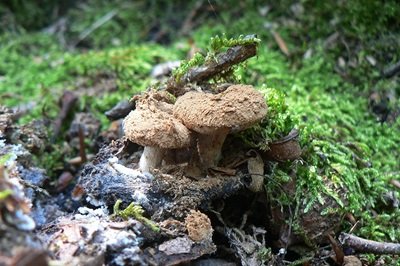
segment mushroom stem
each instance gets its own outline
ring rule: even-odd
[[[141,157],[139,163],[139,169],[143,172],[150,172],[154,169],[160,166],[161,164],[164,152],[164,149],[156,147],[149,146],[145,146]]]
[[[204,171],[209,168],[217,165],[220,158],[222,146],[225,140],[225,139],[229,132],[229,128],[223,128],[216,131],[211,134],[205,135],[207,134],[198,134],[198,140],[197,147],[200,161]]]

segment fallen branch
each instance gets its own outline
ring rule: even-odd
[[[382,254],[400,254],[400,244],[398,243],[379,242],[366,239],[362,238],[349,234],[345,233],[341,233],[339,237],[341,244],[354,249],[359,252],[365,253]]]
[[[255,56],[257,51],[257,44],[251,44],[249,45],[235,46],[230,48],[225,52],[218,55],[216,59],[211,62],[206,63],[205,65],[190,69],[185,75],[177,81],[173,75],[168,81],[166,90],[171,93],[177,96],[181,95],[185,93],[183,89],[187,83],[200,82],[206,81],[214,77],[219,74],[224,72],[228,70],[233,66],[239,63],[243,62],[249,58]]]

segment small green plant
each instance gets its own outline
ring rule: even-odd
[[[129,218],[133,218],[141,222],[152,229],[154,231],[159,233],[160,229],[154,222],[143,216],[144,212],[144,211],[141,206],[135,205],[133,202],[128,205],[124,210],[120,210],[120,206],[122,202],[119,198],[115,204],[113,208],[113,217],[118,216],[125,220],[128,220]]]

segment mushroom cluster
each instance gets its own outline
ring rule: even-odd
[[[263,95],[249,85],[232,85],[222,92],[217,94],[193,91],[188,92],[178,98],[174,104],[159,92],[153,92],[142,95],[136,103],[136,109],[125,118],[123,125],[125,134],[129,140],[145,147],[139,163],[139,169],[147,173],[161,166],[166,150],[172,149],[191,148],[192,154],[189,163],[200,167],[201,172],[218,165],[220,159],[222,146],[226,137],[230,133],[243,130],[255,124],[267,115],[267,107]]]

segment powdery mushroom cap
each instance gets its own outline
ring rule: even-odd
[[[128,116],[124,119],[123,124],[124,132],[129,140],[140,145],[145,146],[157,147],[167,149],[174,149],[186,147],[190,146],[191,138],[190,131],[178,120],[170,114],[161,111],[157,109],[150,109],[140,108],[130,112]]]
[[[213,94],[191,91],[178,98],[174,106],[174,116],[181,120],[186,127],[202,134],[210,134],[217,129],[225,128],[229,128],[233,131],[238,131],[249,127],[264,118],[267,113],[267,106],[264,98],[262,94],[250,85],[233,85],[224,91],[218,94]]]

